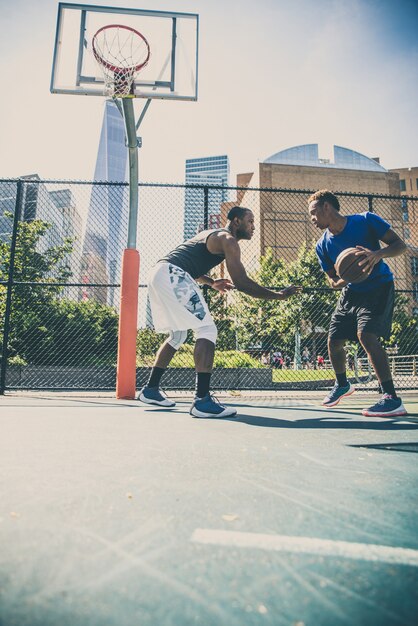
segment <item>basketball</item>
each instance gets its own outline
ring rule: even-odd
[[[349,283],[358,283],[362,282],[368,278],[369,274],[364,272],[362,266],[359,266],[359,263],[366,258],[366,253],[356,254],[360,251],[356,248],[352,247],[353,248],[348,248],[342,251],[337,258],[335,264],[335,270],[339,277]]]

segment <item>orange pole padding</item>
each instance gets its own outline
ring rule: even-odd
[[[139,268],[139,252],[135,249],[125,249],[123,253],[122,266],[118,346],[116,395],[117,399],[134,399],[136,388],[136,349],[137,327],[138,303]]]

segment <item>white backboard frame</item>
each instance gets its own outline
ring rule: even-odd
[[[198,96],[198,66],[199,16],[196,14],[148,10],[66,3],[59,3],[50,89],[52,93],[79,95],[92,95],[106,97],[105,86],[101,70],[91,51],[91,39],[97,29],[106,24],[125,24],[137,29],[147,38],[151,49],[150,61],[144,69],[140,71],[134,83],[133,98],[185,100],[196,101]]]

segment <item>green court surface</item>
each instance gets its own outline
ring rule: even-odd
[[[0,397],[0,626],[281,626],[383,626],[416,624],[418,609],[418,524],[416,501],[418,482],[418,394],[409,392],[402,396],[410,415],[400,419],[363,418],[360,410],[376,401],[376,393],[355,394],[330,411],[320,406],[323,393],[235,393],[221,398],[238,409],[234,420],[194,419],[189,415],[190,397],[180,393],[172,394],[178,403],[174,410],[162,410],[131,401],[117,401],[110,394],[16,393]]]

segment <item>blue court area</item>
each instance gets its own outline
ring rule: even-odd
[[[359,411],[373,402],[377,395],[356,393],[331,411],[319,406],[323,394],[262,396],[235,394],[221,399],[238,407],[238,418],[222,420],[192,419],[188,413],[191,399],[178,394],[176,409],[163,411],[131,401],[116,401],[111,395],[27,393],[5,395],[0,400],[0,504],[0,625],[5,626],[192,626],[242,626],[413,625],[418,621],[418,525],[416,499],[418,483],[418,394],[407,393],[402,396],[410,417],[396,419],[364,418]]]

